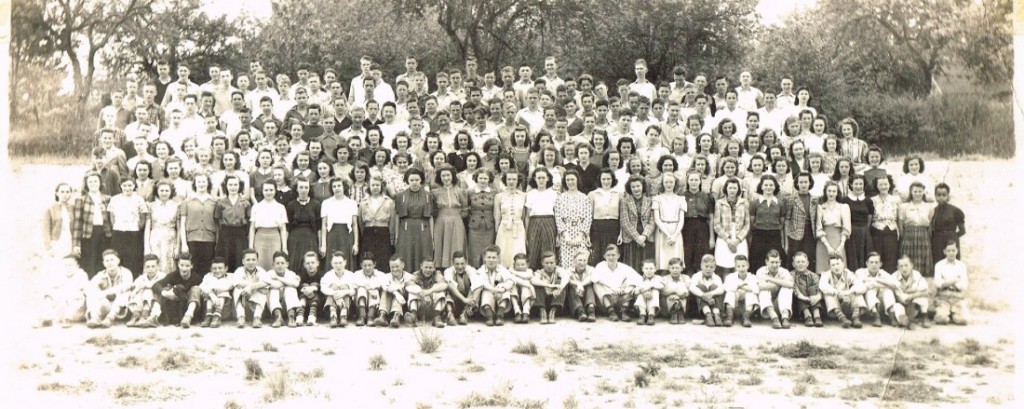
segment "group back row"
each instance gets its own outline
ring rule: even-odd
[[[299,272],[306,251],[326,255],[340,249],[349,261],[371,251],[380,266],[396,253],[411,267],[429,258],[440,268],[451,266],[453,253],[463,251],[476,266],[488,244],[502,247],[502,265],[512,266],[515,254],[526,253],[531,269],[540,269],[543,251],[555,251],[562,266],[570,269],[579,250],[618,244],[626,264],[639,270],[643,259],[654,258],[659,269],[666,269],[671,258],[681,257],[688,272],[698,271],[702,255],[713,254],[723,275],[732,269],[736,254],[748,255],[755,272],[774,248],[784,255],[809,254],[812,272],[828,270],[828,257],[839,254],[851,270],[864,267],[868,252],[880,252],[885,270],[895,272],[898,257],[906,254],[927,278],[945,243],[965,235],[964,214],[950,203],[950,187],[927,175],[923,159],[909,156],[895,175],[886,170],[884,151],[862,140],[854,117],[832,122],[814,107],[810,89],[794,87],[794,78],[781,78],[778,89],[758,90],[749,71],[739,74],[736,86],[728,76],[689,75],[683,66],[673,69],[674,82],[648,82],[646,61],[634,61],[636,80],[619,79],[614,89],[586,74],[561,78],[556,57],[544,60],[544,75],[535,79],[529,66],[479,73],[475,61],[426,76],[413,57],[406,60],[406,71],[389,83],[372,59],[364,56],[347,89],[334,70],[301,65],[294,79],[285,72],[272,76],[256,61],[237,75],[225,67],[208,67],[211,81],[200,85],[190,81],[191,67],[160,63],[155,78],[133,71],[100,112],[91,165],[79,186],[57,185],[56,203],[44,213],[45,244],[54,255],[75,254],[90,277],[103,269],[101,252],[113,248],[136,277],[141,273],[144,253],[160,256],[162,272],[174,271],[174,257],[184,250],[192,254],[197,270],[206,273],[214,256],[224,256],[232,270],[239,266],[243,249],[256,248],[262,268],[269,270],[276,250],[292,254],[291,269]]]

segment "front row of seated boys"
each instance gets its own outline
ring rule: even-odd
[[[264,311],[269,309],[273,327],[315,326],[324,316],[329,327],[361,326],[394,327],[429,322],[436,327],[463,325],[479,317],[487,326],[501,326],[510,317],[514,323],[528,323],[536,308],[541,324],[554,324],[559,316],[570,316],[581,322],[595,322],[599,307],[611,321],[635,321],[639,325],[653,325],[660,314],[671,324],[685,324],[689,303],[697,309],[690,314],[708,326],[752,326],[752,317],[768,321],[773,328],[790,328],[792,319],[802,319],[806,326],[823,327],[825,319],[832,319],[844,328],[862,328],[864,321],[880,328],[884,316],[892,325],[910,329],[917,325],[929,328],[928,311],[933,307],[935,323],[965,325],[967,273],[964,263],[957,259],[957,246],[951,242],[945,248],[946,258],[935,266],[934,290],[906,257],[900,257],[896,273],[882,271],[879,254],[870,253],[866,267],[851,272],[837,255],[830,259],[830,269],[820,274],[807,270],[808,256],[799,252],[793,258],[794,272],[781,267],[780,253],[769,251],[765,266],[751,274],[746,256],[736,256],[735,269],[723,278],[717,275],[714,255],[703,256],[699,273],[684,276],[682,259],[671,259],[667,274],[658,276],[654,260],[645,260],[639,273],[619,260],[619,249],[612,244],[605,249],[603,262],[589,267],[586,249],[576,255],[571,272],[557,265],[554,252],[543,253],[541,270],[529,271],[525,254],[515,255],[512,270],[498,264],[500,249],[494,245],[485,250],[483,266],[471,268],[461,252],[454,254],[452,267],[439,271],[431,260],[423,261],[416,272],[406,272],[402,259],[391,257],[388,274],[376,269],[372,254],[364,254],[357,271],[346,270],[347,261],[340,252],[330,256],[331,269],[321,273],[317,253],[306,253],[301,273],[290,271],[287,253],[276,252],[270,272],[258,267],[256,250],[243,251],[242,266],[229,275],[224,258],[214,258],[209,274],[195,273],[188,253],[180,254],[175,272],[162,275],[156,255],[145,256],[143,273],[135,280],[112,249],[103,253],[104,270],[90,280],[73,257],[65,258],[64,274],[45,296],[50,313],[43,326],[55,319],[63,326],[84,318],[89,328],[106,328],[123,319],[129,327],[151,328],[162,324],[218,328],[229,312],[239,328],[264,326]]]

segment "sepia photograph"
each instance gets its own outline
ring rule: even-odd
[[[653,408],[1012,408],[1019,404],[1021,253],[1021,164],[1015,148],[1024,138],[1023,77],[1024,2],[1004,0],[0,0],[0,173],[2,201],[0,373],[5,408],[460,408],[586,409]]]

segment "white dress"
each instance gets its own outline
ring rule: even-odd
[[[684,223],[684,215],[687,205],[684,197],[674,194],[661,194],[654,197],[652,201],[652,208],[655,213],[655,217],[662,217],[663,222],[673,225],[676,223]],[[655,229],[655,245],[656,265],[658,269],[668,269],[669,260],[676,257],[684,258],[682,235],[679,235],[674,244],[670,245],[668,242],[668,236],[660,229]]]

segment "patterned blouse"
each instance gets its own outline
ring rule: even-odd
[[[566,192],[559,194],[555,201],[554,213],[555,215],[556,226],[559,233],[559,242],[561,246],[565,241],[577,237],[583,237],[585,241],[590,232],[593,216],[593,208],[588,197],[579,191],[573,192]]]
[[[898,215],[901,202],[898,196],[890,194],[884,198],[880,195],[871,198],[873,204],[874,212],[872,223],[872,227],[879,230],[884,230],[887,228],[894,231],[898,230]]]
[[[749,205],[746,199],[741,197],[737,198],[735,203],[730,204],[726,197],[723,197],[716,202],[716,209],[714,213],[714,229],[717,236],[726,239],[734,239],[742,241],[746,239],[750,226],[750,220]]]

